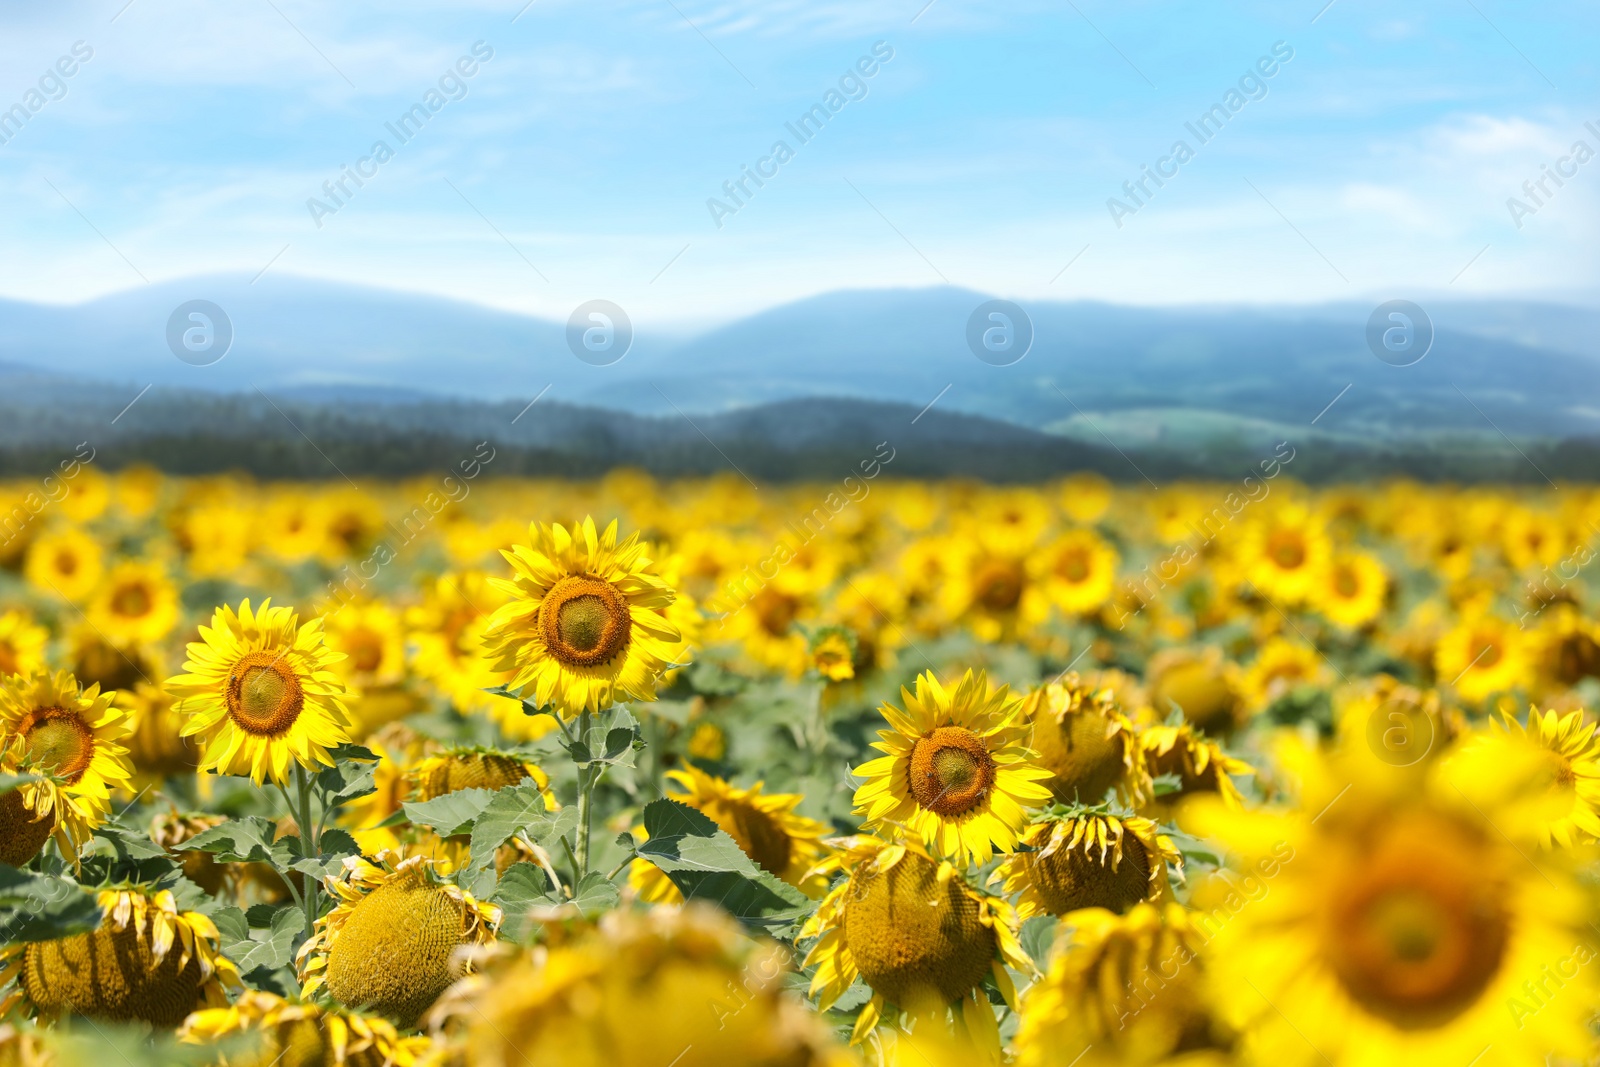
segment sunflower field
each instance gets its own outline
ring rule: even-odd
[[[668,483],[628,470],[586,483],[481,477],[482,466],[402,483],[269,483],[79,465],[49,492],[25,481],[0,484],[0,1065],[808,1067],[812,1065],[1477,1065],[1599,1062],[1600,742],[1587,709],[1600,697],[1600,632],[1589,591],[1600,491],[1455,488],[1404,483],[1311,489],[1291,481],[1283,455],[1239,483],[1115,486],[1091,474],[1033,487],[892,480],[892,448],[835,484],[755,486],[740,476]]]

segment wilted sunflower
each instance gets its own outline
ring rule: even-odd
[[[160,1027],[173,1028],[195,1009],[227,1004],[225,989],[242,985],[236,967],[218,951],[220,936],[210,919],[195,911],[179,911],[171,891],[141,886],[119,886],[95,892],[103,917],[97,930],[60,939],[13,945],[0,953],[6,964],[0,983],[17,982],[0,1012],[19,1004],[48,1018],[67,1012],[108,1020],[142,1020]]]
[[[35,622],[31,616],[21,611],[10,610],[0,613],[0,677],[7,675],[28,675],[46,667],[45,650],[49,635],[47,630]]]
[[[1024,999],[1016,1044],[1019,1067],[1055,1067],[1081,1061],[1090,1066],[1140,1067],[1161,1063],[1202,1064],[1212,1061],[1167,1058],[1229,1048],[1232,1036],[1214,1020],[1206,1004],[1201,953],[1206,939],[1185,909],[1174,903],[1159,905],[1143,903],[1122,916],[1100,908],[1074,912],[1060,934],[1047,974],[1029,989]]]
[[[358,856],[346,858],[343,875],[328,878],[327,887],[340,903],[317,922],[316,933],[301,946],[296,956],[306,999],[322,987],[337,1001],[349,1007],[373,1011],[409,1027],[453,981],[452,958],[458,948],[492,942],[502,916],[501,908],[476,901],[472,895],[438,873],[433,862],[418,855],[395,863],[392,853],[379,853],[376,864]]]
[[[665,795],[703,813],[732,837],[744,853],[762,869],[816,897],[826,888],[826,880],[810,872],[826,852],[821,839],[831,831],[829,826],[795,812],[805,798],[802,794],[765,793],[760,782],[749,788],[740,788],[691,766],[667,772],[666,778],[681,789]],[[646,902],[681,903],[681,891],[650,861],[636,858],[630,870],[630,882]]]
[[[596,926],[579,925],[570,934],[558,925],[550,928],[538,949],[507,953],[450,989],[429,1017],[447,1037],[451,1063],[499,1067],[669,1067],[850,1067],[853,1063],[819,1019],[785,989],[788,954],[776,944],[751,938],[727,914],[700,902],[683,907],[607,912]]]
[[[1173,726],[1154,726],[1141,731],[1139,737],[1151,778],[1172,776],[1177,778],[1177,790],[1156,794],[1146,809],[1148,813],[1164,819],[1173,815],[1180,804],[1190,796],[1215,793],[1228,808],[1242,808],[1243,797],[1231,776],[1254,774],[1254,768],[1247,762],[1227,754],[1218,743],[1206,738],[1189,723],[1181,723]]]
[[[120,562],[112,567],[105,581],[90,601],[86,615],[97,631],[113,644],[123,647],[160,641],[170,632],[178,620],[179,609],[177,589],[159,564],[129,560]]]
[[[502,553],[516,571],[513,580],[491,579],[491,583],[513,599],[494,613],[485,642],[497,670],[510,675],[509,687],[570,719],[583,710],[596,711],[619,699],[654,700],[657,676],[667,667],[680,634],[661,613],[674,599],[673,591],[655,573],[636,532],[619,545],[615,520],[599,535],[590,517],[570,531],[560,524],[530,526],[531,546],[518,545]]]
[[[251,989],[244,992],[232,1005],[196,1011],[184,1023],[177,1036],[184,1044],[211,1045],[239,1036],[253,1036],[257,1043],[248,1055],[229,1054],[228,1067],[414,1067],[423,1062],[434,1043],[422,1035],[402,1036],[387,1019],[350,1010],[304,1001],[287,1000],[275,994]]]
[[[179,698],[173,709],[186,718],[180,734],[202,738],[201,769],[249,776],[257,783],[268,777],[281,784],[287,780],[290,762],[307,769],[333,765],[327,750],[349,741],[350,721],[343,701],[345,687],[331,666],[339,656],[324,645],[320,617],[301,625],[291,608],[271,606],[269,598],[254,612],[247,598],[236,613],[230,606],[217,608],[210,627],[200,626],[201,642],[189,643],[186,673],[167,680],[167,689]]]
[[[850,876],[828,894],[801,930],[800,939],[818,938],[805,959],[805,966],[817,965],[809,990],[825,1011],[860,977],[873,989],[873,999],[859,1012],[851,1042],[863,1041],[891,1007],[916,1015],[942,1015],[947,1008],[956,1008],[970,1031],[998,1050],[999,1035],[992,1007],[979,985],[990,976],[1007,1003],[1015,1007],[1015,990],[1006,965],[1028,973],[1033,967],[1016,939],[1016,914],[1004,900],[982,894],[967,885],[948,861],[938,861],[913,842],[893,845],[873,837],[862,835],[832,841],[838,850],[818,867],[824,874],[842,870]]]
[[[1031,743],[1039,756],[1038,762],[1051,773],[1045,783],[1057,801],[1064,803],[1098,803],[1114,788],[1125,803],[1136,804],[1150,793],[1149,777],[1133,724],[1123,713],[1111,688],[1086,686],[1076,673],[1069,673],[1062,680],[1035,689],[1024,701],[1024,714],[1032,725]]]
[[[39,775],[39,780],[25,783],[0,796],[0,860],[18,867],[27,863],[54,832],[63,855],[72,858],[109,814],[111,789],[125,786],[133,772],[122,740],[129,734],[126,713],[112,705],[112,694],[100,692],[95,685],[81,691],[72,674],[65,672],[0,677],[0,738],[5,739],[0,768],[6,773]]]
[[[1526,1063],[1584,1055],[1592,1040],[1585,1025],[1600,990],[1600,974],[1585,965],[1597,955],[1590,899],[1560,850],[1543,853],[1537,866],[1470,799],[1478,784],[1466,776],[1445,777],[1438,762],[1397,769],[1376,761],[1363,745],[1323,754],[1297,742],[1284,744],[1278,761],[1299,784],[1299,808],[1283,813],[1229,811],[1217,802],[1192,804],[1186,826],[1223,843],[1262,890],[1245,901],[1236,882],[1212,881],[1196,887],[1194,904],[1210,911],[1208,957],[1215,1004],[1240,1028],[1255,1062],[1279,1064]]]
[[[1147,818],[1085,812],[1044,818],[1031,825],[1021,840],[1031,851],[1020,851],[1005,858],[990,880],[1004,879],[1004,891],[1009,895],[1017,893],[1017,914],[1024,920],[1036,914],[1061,915],[1083,908],[1101,908],[1120,913],[1145,900],[1171,899],[1168,864],[1181,870],[1182,858],[1169,838],[1159,833],[1156,824]]]
[[[560,806],[550,789],[548,773],[516,752],[480,747],[454,747],[421,759],[408,768],[405,775],[410,786],[410,800],[427,801],[468,788],[498,790],[531,779],[540,790],[548,810],[557,810]]]
[[[887,754],[856,767],[853,774],[865,780],[854,793],[855,810],[869,827],[896,826],[942,855],[976,863],[986,862],[996,850],[1011,851],[1027,815],[1025,809],[1047,802],[1051,793],[1042,783],[1051,773],[1036,763],[1037,754],[1027,747],[1028,724],[1020,717],[1021,705],[1005,686],[993,690],[985,673],[968,670],[952,690],[945,689],[931,671],[917,676],[915,694],[902,686],[903,711],[886,702],[879,710],[890,725],[871,746]]]
[[[200,850],[182,850],[181,846],[194,837],[227,821],[227,816],[200,812],[181,813],[175,810],[157,814],[152,820],[149,833],[152,842],[167,852],[180,866],[185,877],[216,898],[231,897],[243,865],[220,862],[211,853]]]

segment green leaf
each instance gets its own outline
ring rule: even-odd
[[[344,830],[335,828],[324,831],[318,840],[320,856],[298,858],[290,864],[290,868],[321,880],[342,870],[344,860],[348,857],[362,854],[351,834]]]
[[[108,823],[97,828],[94,832],[95,843],[90,847],[97,853],[107,850],[120,860],[169,859],[168,853],[145,835],[112,823]]]
[[[283,871],[301,855],[298,837],[290,836],[274,841],[275,823],[261,816],[245,816],[232,819],[197,835],[179,846],[179,851],[202,851],[210,853],[222,862],[265,862]]]
[[[479,788],[466,788],[425,802],[407,802],[402,805],[405,817],[413,823],[430,827],[444,837],[467,833],[495,796],[495,791]]]
[[[791,921],[809,909],[813,903],[798,890],[756,866],[729,835],[697,809],[663,797],[645,806],[644,821],[649,839],[638,847],[637,854],[658,866],[687,898],[711,900],[745,922],[760,925],[775,925]]]
[[[335,761],[333,766],[321,768],[315,777],[315,783],[326,793],[329,804],[338,804],[371,794],[375,791],[373,779],[375,769],[380,757],[367,748],[352,744],[344,744],[329,750],[330,757]]]
[[[0,942],[28,942],[54,939],[91,931],[99,925],[102,914],[95,895],[68,879],[39,874],[0,864]]]
[[[530,915],[533,909],[551,906],[553,889],[545,872],[534,863],[520,862],[511,866],[501,877],[489,901],[504,909],[504,919],[501,929],[501,937],[519,942],[527,935],[531,926]]]
[[[615,705],[595,715],[587,717],[588,729],[570,743],[563,738],[561,743],[574,763],[580,766],[602,765],[630,767],[634,765],[634,754],[644,746],[638,722],[625,706]],[[578,723],[580,731],[585,720],[580,716]]]
[[[39,776],[24,774],[20,775],[6,774],[0,774],[0,795],[10,792],[22,785],[41,780]]]
[[[1055,939],[1057,927],[1057,920],[1056,916],[1037,915],[1030,918],[1023,923],[1019,932],[1019,940],[1024,951],[1038,968],[1044,968]]]
[[[217,921],[224,954],[236,964],[242,975],[260,969],[272,970],[290,965],[300,936],[304,930],[304,913],[293,907],[281,907],[272,915],[269,927],[252,929],[245,921],[244,913],[235,908],[221,909],[228,913],[225,926],[223,921]]]
[[[544,845],[576,825],[576,811],[572,806],[555,813],[547,813],[540,788],[531,782],[521,785],[505,787],[495,793],[472,827],[470,852],[472,869],[483,869],[492,862],[495,850],[520,830],[525,831],[531,840]]]
[[[552,903],[570,903],[586,916],[595,916],[614,909],[619,902],[620,894],[617,886],[605,878],[601,872],[591,870],[579,883],[571,899],[552,900]]]

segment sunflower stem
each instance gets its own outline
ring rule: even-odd
[[[579,778],[577,862],[579,882],[588,873],[591,851],[593,793],[600,777],[601,765],[593,762],[593,751],[589,749],[590,762],[581,769]],[[587,747],[591,743],[592,715],[586,708],[579,716],[577,734],[580,741]]]
[[[311,817],[311,781],[304,768],[297,764],[295,768],[295,778],[299,803],[296,816],[299,823],[304,854],[308,857],[320,856],[317,827]],[[309,939],[314,933],[314,925],[320,909],[319,884],[315,878],[306,876],[303,902],[306,917],[305,936]]]

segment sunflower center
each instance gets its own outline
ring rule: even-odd
[[[1363,862],[1364,869],[1340,895],[1329,920],[1328,949],[1334,972],[1355,1001],[1404,1030],[1441,1026],[1477,1002],[1501,969],[1509,935],[1509,920],[1503,905],[1504,888],[1482,874],[1473,854],[1482,847],[1450,827],[1428,826],[1433,840],[1397,831]]]
[[[792,597],[768,589],[761,592],[754,601],[758,621],[765,632],[775,638],[787,634],[798,611],[798,602]]]
[[[110,603],[112,611],[117,615],[129,618],[141,617],[147,614],[152,606],[152,599],[149,591],[143,583],[126,583],[118,586],[113,592]]]
[[[93,759],[94,743],[93,734],[77,715],[60,708],[40,709],[31,715],[32,723],[25,730],[27,756],[41,769],[64,778],[75,784]]]
[[[1340,596],[1347,599],[1355,597],[1360,592],[1360,583],[1351,568],[1341,566],[1336,573],[1334,581],[1335,592]]]
[[[238,727],[253,735],[264,736],[281,734],[294,724],[303,709],[304,692],[301,682],[280,652],[263,650],[247,654],[236,663],[228,678],[225,693],[226,704],[231,718]]]
[[[350,634],[347,640],[348,653],[354,668],[359,672],[370,674],[379,668],[384,658],[383,639],[371,630],[359,630]]]
[[[1058,561],[1057,575],[1070,583],[1079,584],[1086,580],[1091,574],[1086,552],[1080,548],[1075,548],[1066,552]]]
[[[14,674],[18,673],[19,657],[15,648],[10,642],[0,640],[0,675]]]
[[[538,621],[550,655],[568,667],[592,667],[607,663],[626,648],[630,638],[632,622],[627,602],[610,583],[588,574],[564,577],[552,587],[541,607]]]
[[[1471,665],[1480,668],[1487,669],[1496,665],[1502,659],[1502,651],[1497,640],[1492,637],[1480,637],[1477,642],[1478,646],[1477,654]]]
[[[1020,601],[1024,586],[1024,576],[1021,563],[1010,560],[990,560],[980,566],[974,581],[977,602],[985,609],[992,612],[1003,612],[1015,609]]]
[[[57,552],[55,558],[55,566],[58,573],[65,576],[72,576],[78,570],[78,560],[75,554],[70,551],[64,550]]]
[[[1286,570],[1296,569],[1303,565],[1307,556],[1306,548],[1301,538],[1294,533],[1278,533],[1273,535],[1269,543],[1268,554],[1277,565]]]
[[[982,740],[973,732],[962,727],[944,726],[918,740],[913,747],[910,762],[911,792],[920,806],[943,816],[961,815],[977,807],[988,795],[995,781],[996,767]]]

